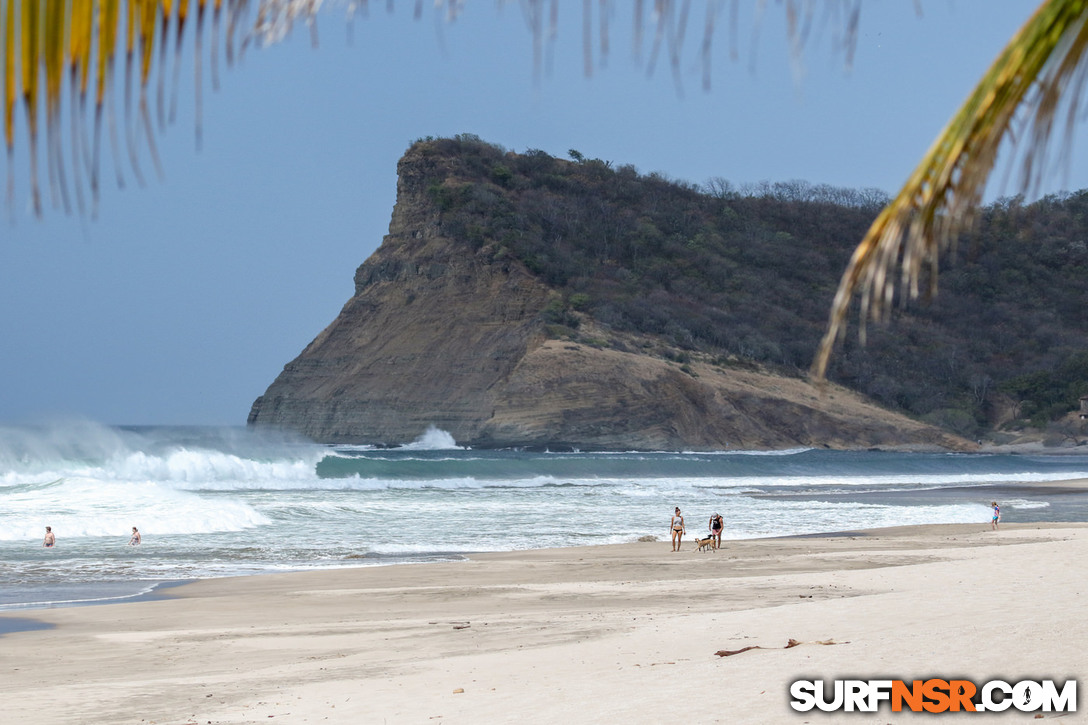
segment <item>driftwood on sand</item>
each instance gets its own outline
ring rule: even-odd
[[[782,649],[789,649],[804,644],[832,645],[849,643],[847,642],[837,642],[831,639],[821,641],[803,642],[790,638],[787,643]],[[754,645],[735,650],[720,650],[714,653],[720,657],[725,657],[734,655],[754,649],[778,649],[776,648],[765,647],[758,645]]]

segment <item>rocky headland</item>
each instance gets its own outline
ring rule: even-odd
[[[451,434],[459,444],[477,447],[528,447],[661,450],[776,449],[803,446],[842,448],[876,447],[964,449],[973,443],[874,403],[862,395],[832,383],[818,389],[801,375],[783,375],[749,360],[692,345],[679,345],[667,336],[624,329],[599,321],[579,298],[573,298],[510,249],[510,234],[469,228],[452,214],[467,194],[502,196],[504,172],[490,167],[492,189],[465,178],[462,147],[453,152],[437,142],[418,142],[408,150],[398,165],[397,199],[388,233],[378,250],[356,270],[354,294],[336,319],[290,363],[251,408],[249,425],[293,430],[319,442],[392,445],[413,441],[432,425]]]

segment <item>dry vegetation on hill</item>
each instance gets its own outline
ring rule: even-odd
[[[570,161],[534,151],[516,155],[468,134],[453,139],[423,140],[408,155],[431,165],[426,189],[441,210],[441,231],[497,258],[514,257],[559,293],[544,312],[552,336],[622,348],[621,335],[589,339],[578,330],[581,321],[590,316],[600,329],[658,336],[683,364],[694,355],[728,366],[758,364],[786,374],[803,375],[811,364],[839,277],[851,251],[887,198],[875,191],[838,189],[793,181],[737,190],[718,178],[703,188],[570,152]],[[1088,226],[1088,191],[1025,203],[1013,197],[984,208],[977,233],[960,241],[953,260],[943,265],[939,298],[894,311],[888,326],[871,326],[864,348],[851,333],[830,367],[830,378],[888,406],[973,438],[997,427],[1043,427],[1076,407],[1078,397],[1088,392]]]

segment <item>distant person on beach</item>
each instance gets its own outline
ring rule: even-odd
[[[723,519],[719,513],[715,512],[710,518],[709,525],[711,536],[715,542],[714,548],[717,549],[721,547],[721,536],[723,528]]]
[[[997,530],[1000,519],[1000,508],[997,502],[993,501],[991,505],[993,509],[992,518],[991,524],[992,530]]]
[[[141,544],[141,536],[137,528],[138,527],[132,527],[132,534],[128,543],[131,546],[137,546]]]
[[[51,530],[51,526],[46,526],[45,529],[46,531],[43,543],[43,547],[48,548],[52,548],[55,544],[55,537]]]
[[[679,507],[675,507],[675,512],[672,518],[670,526],[673,546],[673,552],[680,551],[682,536],[685,532],[684,521]]]

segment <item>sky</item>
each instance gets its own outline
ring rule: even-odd
[[[282,370],[337,314],[353,293],[353,272],[382,242],[395,203],[396,162],[416,138],[470,133],[517,153],[536,148],[564,158],[570,151],[697,184],[718,176],[736,184],[793,180],[895,192],[1008,39],[1034,10],[1035,0],[921,0],[921,14],[906,0],[863,0],[853,64],[838,45],[840,24],[816,22],[798,65],[788,46],[784,5],[769,2],[760,20],[752,16],[758,0],[741,0],[735,43],[727,19],[716,34],[710,90],[704,92],[697,54],[701,31],[692,30],[676,72],[660,60],[651,74],[633,55],[631,6],[620,1],[609,19],[611,50],[605,59],[595,52],[592,75],[583,73],[581,2],[561,2],[559,31],[538,74],[533,63],[532,40],[519,5],[478,1],[451,24],[426,2],[422,19],[413,19],[413,2],[400,2],[391,14],[380,1],[348,27],[342,3],[327,2],[317,21],[319,46],[300,28],[280,44],[248,50],[241,62],[220,69],[220,89],[212,92],[205,60],[202,148],[195,145],[192,44],[184,49],[176,121],[156,137],[164,174],[156,180],[144,149],[140,165],[149,179],[141,188],[124,165],[125,189],[105,183],[96,220],[48,208],[40,221],[30,211],[24,143],[14,162],[15,210],[0,220],[0,423],[21,424],[75,418],[116,425],[244,425],[252,403]],[[1041,192],[1088,187],[1088,166],[1077,161],[1078,127],[1066,170],[1050,175]],[[1020,191],[999,172],[988,198]]]

